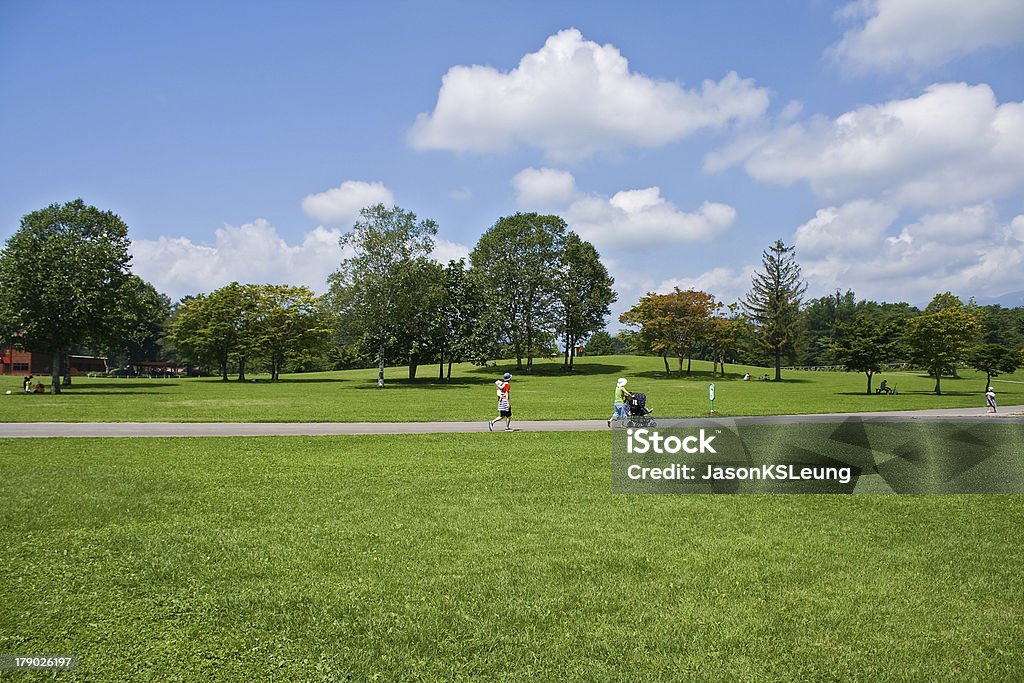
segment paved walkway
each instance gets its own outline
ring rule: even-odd
[[[466,422],[342,423],[163,423],[159,422],[87,423],[0,423],[0,438],[81,437],[151,437],[337,435],[453,433],[487,432],[487,424],[483,421]],[[1007,406],[996,415],[987,414],[985,407],[937,410],[860,413],[841,413],[821,415],[773,416],[716,418],[716,422],[726,425],[743,424],[789,424],[833,421],[850,417],[858,417],[893,421],[965,419],[1007,419],[1024,424],[1024,406]],[[513,421],[513,427],[518,431],[608,431],[606,420],[553,420],[549,421]],[[707,418],[693,418],[686,421],[695,424],[706,422]]]

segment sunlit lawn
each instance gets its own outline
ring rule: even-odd
[[[899,681],[1020,680],[1024,673],[1024,607],[1019,595],[1024,564],[1024,510],[1017,496],[631,496],[611,494],[608,434],[525,433],[394,437],[0,440],[0,527],[5,545],[0,557],[0,651],[10,653],[70,653],[82,656],[79,672],[60,672],[58,680],[305,681],[335,680],[748,681],[776,680]]]
[[[409,383],[405,368],[389,368],[387,389],[376,390],[376,370],[366,370],[292,375],[272,384],[267,376],[253,375],[257,382],[222,381],[218,378],[129,380],[78,378],[59,396],[20,394],[20,378],[0,378],[0,388],[13,390],[11,395],[0,394],[0,421],[384,421],[485,420],[495,413],[493,381],[507,370],[513,371],[513,409],[518,420],[605,419],[610,413],[616,377],[629,377],[629,388],[649,394],[649,406],[662,416],[699,416],[709,411],[708,383],[716,383],[716,410],[722,415],[761,415],[984,406],[984,378],[971,371],[961,371],[962,379],[943,378],[943,396],[933,395],[933,379],[915,372],[896,372],[881,374],[901,392],[896,396],[865,395],[866,376],[854,373],[785,371],[783,383],[740,380],[746,370],[756,378],[766,370],[731,365],[726,378],[711,377],[709,364],[695,361],[693,374],[681,379],[665,375],[661,358],[612,356],[579,359],[573,375],[562,374],[560,361],[539,361],[532,376],[516,371],[512,363],[483,368],[467,364],[455,366],[452,383],[438,382],[435,366],[421,367],[417,382]],[[1024,372],[995,382],[1001,404],[1024,404]]]

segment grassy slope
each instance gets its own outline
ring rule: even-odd
[[[610,492],[607,434],[517,434],[398,437],[0,441],[0,514],[5,546],[0,558],[0,652],[72,652],[82,655],[82,670],[60,678],[99,680],[511,680],[1014,680],[1024,675],[1024,631],[1019,594],[1024,563],[1024,512],[1015,496],[617,496]]]
[[[896,397],[865,395],[866,379],[863,374],[786,371],[782,383],[739,380],[746,369],[756,376],[765,372],[760,368],[731,367],[728,378],[711,378],[709,364],[695,361],[693,375],[683,379],[665,376],[661,358],[615,356],[581,359],[573,376],[562,375],[559,362],[541,361],[532,377],[515,371],[512,366],[481,368],[468,365],[456,366],[451,384],[437,383],[435,367],[422,367],[417,383],[399,380],[405,369],[389,369],[389,387],[383,392],[376,390],[376,370],[291,375],[280,382],[237,383],[210,379],[176,380],[103,380],[80,378],[60,396],[18,394],[19,378],[0,378],[0,389],[15,392],[9,396],[0,395],[0,421],[389,421],[484,420],[496,414],[492,381],[506,370],[513,370],[513,408],[518,419],[604,419],[610,414],[615,377],[627,376],[633,390],[647,392],[656,414],[667,416],[698,416],[708,411],[707,384],[716,383],[716,409],[724,416],[984,406],[983,377],[966,370],[961,380],[943,379],[944,396],[932,395],[934,380],[915,373],[887,373],[883,375],[902,392]],[[1002,405],[1024,404],[1024,371],[995,383]]]

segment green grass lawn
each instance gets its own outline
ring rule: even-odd
[[[708,383],[716,383],[716,409],[722,416],[821,413],[839,411],[867,411],[984,406],[984,376],[963,370],[961,379],[943,378],[943,396],[933,395],[934,379],[911,371],[880,374],[900,390],[897,396],[865,395],[866,377],[857,373],[785,371],[783,383],[740,380],[746,370],[756,377],[766,371],[762,368],[731,366],[727,378],[711,377],[709,363],[695,362],[690,377],[665,376],[661,358],[622,356],[579,359],[575,374],[563,375],[560,362],[540,360],[533,375],[520,374],[509,364],[482,368],[466,364],[455,367],[452,384],[437,381],[436,367],[421,367],[419,380],[410,384],[404,367],[388,369],[388,389],[376,390],[376,370],[291,375],[273,384],[257,374],[255,383],[223,382],[217,378],[130,380],[77,378],[60,396],[20,394],[20,378],[1,378],[0,389],[13,391],[11,395],[0,394],[0,421],[388,421],[483,420],[496,415],[493,382],[505,370],[513,371],[513,410],[518,419],[605,419],[610,415],[615,379],[620,376],[629,377],[631,390],[649,393],[649,404],[659,416],[699,416],[708,412]],[[995,382],[1001,405],[1024,404],[1024,371]]]
[[[1024,511],[1017,496],[629,496],[611,494],[608,434],[481,434],[394,437],[0,440],[0,516],[4,545],[0,558],[0,653],[79,653],[80,670],[58,674],[59,680],[385,680],[622,680],[826,680],[901,681],[1019,680],[1024,674],[1024,604],[1020,597],[1024,559]],[[7,674],[6,680],[41,680],[46,674]]]

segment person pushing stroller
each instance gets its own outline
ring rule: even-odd
[[[607,422],[608,427],[612,427],[612,420],[617,420],[624,423],[629,417],[625,402],[633,395],[625,387],[628,382],[626,378],[619,378],[616,383],[613,408],[614,412]]]

